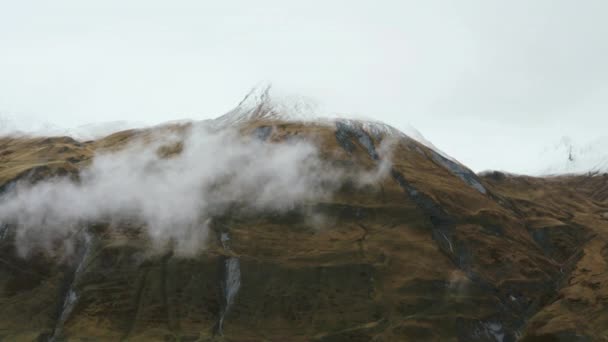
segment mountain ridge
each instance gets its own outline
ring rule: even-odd
[[[228,160],[230,178],[213,178],[209,184],[213,197],[227,191],[234,177],[254,178],[256,185],[238,196],[261,198],[274,181],[268,175],[280,176],[305,167],[305,174],[320,167],[320,183],[302,183],[329,188],[330,192],[295,198],[294,205],[262,207],[240,203],[239,197],[227,197],[229,205],[195,221],[170,221],[168,227],[185,235],[156,236],[164,231],[134,217],[100,215],[77,223],[51,240],[38,240],[52,228],[34,227],[33,236],[22,224],[3,218],[0,246],[0,304],[0,336],[7,340],[115,339],[138,340],[282,340],[305,341],[380,340],[474,340],[485,341],[605,339],[608,261],[608,179],[604,176],[527,177],[494,172],[479,175],[443,157],[423,144],[402,134],[396,137],[385,131],[370,131],[364,122],[335,120],[331,124],[256,117],[233,124],[236,133],[213,140],[218,126],[198,130],[195,122],[119,132],[94,141],[81,142],[68,138],[3,138],[0,147],[1,210],[14,194],[26,194],[38,184],[53,188],[62,179],[76,187],[87,185],[87,172],[99,162],[136,146],[152,146],[118,159],[140,178],[154,177],[144,185],[155,187],[165,174],[150,165],[180,169],[184,158],[207,158],[195,146],[211,143],[210,151],[238,149],[246,153]],[[74,207],[53,204],[70,200],[61,196],[41,202],[55,215]],[[239,159],[256,151],[270,157],[277,152],[277,168],[266,168],[273,159]],[[270,193],[279,199],[301,176],[296,176]],[[18,243],[40,243],[25,256],[18,256]],[[153,153],[143,164],[130,164],[145,151]],[[180,250],[190,240],[196,249],[184,255]],[[122,197],[117,191],[103,198],[112,201]],[[169,205],[169,201],[153,195],[151,201]],[[306,150],[301,159],[283,159]],[[192,234],[203,234],[198,246]]]

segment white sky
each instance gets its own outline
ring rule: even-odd
[[[47,123],[63,127],[120,120],[151,124],[183,118],[201,119],[215,117],[234,107],[250,88],[262,81],[271,81],[278,89],[316,99],[326,110],[379,119],[402,129],[411,124],[439,148],[477,171],[488,169],[504,169],[515,172],[533,172],[545,167],[542,153],[555,148],[566,135],[578,146],[603,139],[608,122],[608,2],[601,0],[532,0],[306,1],[157,1],[145,0],[117,1],[20,1],[0,0],[0,119],[18,121],[20,126]]]

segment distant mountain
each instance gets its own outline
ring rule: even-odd
[[[72,128],[68,128],[37,120],[30,118],[17,117],[17,115],[0,114],[0,136],[17,135],[42,136],[70,136],[76,139],[83,140],[88,140],[97,139],[110,134],[120,131],[135,128],[143,128],[149,126],[141,122],[117,121],[105,122],[83,125]]]
[[[547,166],[541,170],[542,174],[584,173],[608,172],[608,137],[601,138],[585,143],[581,143],[574,141],[568,137],[564,137],[558,142],[552,146],[546,147],[540,155],[540,162]]]

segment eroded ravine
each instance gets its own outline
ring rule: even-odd
[[[0,242],[6,240],[9,234],[9,225],[5,223],[0,223]]]
[[[64,325],[68,320],[79,300],[79,294],[76,286],[80,277],[84,270],[87,262],[91,254],[94,236],[89,230],[85,228],[80,233],[78,238],[81,251],[77,257],[78,262],[73,274],[68,288],[65,294],[62,306],[54,329],[49,341],[55,341],[63,337],[63,333]]]
[[[220,259],[222,274],[221,282],[220,286],[222,295],[222,304],[220,309],[219,318],[215,331],[220,336],[224,334],[224,322],[226,317],[234,303],[241,286],[241,274],[240,261],[237,257],[231,256],[222,256]],[[220,232],[220,242],[225,253],[229,254],[233,253],[230,247],[230,235],[228,231]]]

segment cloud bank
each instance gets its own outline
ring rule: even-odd
[[[333,167],[320,157],[318,149],[311,140],[301,139],[279,143],[268,143],[254,137],[246,137],[232,129],[212,130],[206,124],[192,126],[183,136],[167,134],[157,135],[150,141],[133,143],[120,151],[97,155],[90,166],[81,171],[77,181],[69,178],[55,178],[32,185],[20,182],[0,199],[0,221],[16,226],[16,240],[19,254],[23,256],[38,248],[53,252],[57,243],[65,240],[84,226],[93,222],[132,221],[142,223],[154,244],[164,247],[170,241],[181,254],[194,254],[204,246],[209,230],[209,222],[214,218],[231,212],[288,211],[310,201],[318,201],[328,197],[339,187],[345,171]],[[357,176],[361,184],[376,181],[385,175],[389,161],[381,161],[377,170],[364,172]],[[182,151],[168,156],[160,152],[169,150],[169,146]]]

